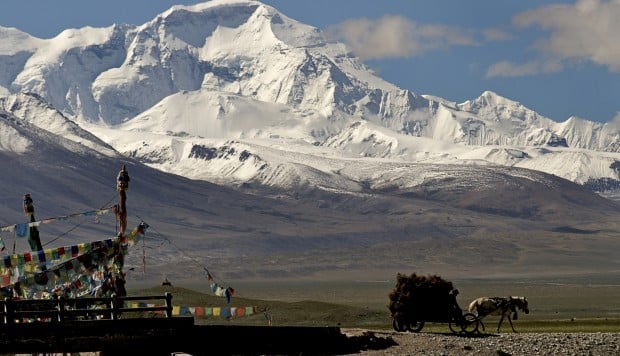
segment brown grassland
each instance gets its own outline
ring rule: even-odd
[[[173,305],[186,306],[221,306],[240,307],[255,306],[258,313],[252,316],[225,318],[212,316],[195,318],[195,324],[267,325],[269,318],[273,325],[300,326],[336,326],[346,328],[361,328],[377,330],[391,330],[391,320],[388,308],[388,295],[394,287],[394,280],[304,281],[241,281],[234,284],[235,292],[228,305],[225,298],[211,295],[207,280],[203,282],[173,282],[171,286],[144,287],[139,285],[129,289],[129,295],[156,295],[170,292],[173,296]],[[465,310],[470,301],[479,296],[502,296],[515,295],[528,297],[530,314],[519,313],[519,318],[514,323],[516,330],[523,332],[620,332],[620,285],[615,276],[574,276],[554,279],[466,280],[453,280],[453,285],[461,291],[458,300],[461,307]],[[424,332],[444,332],[449,331],[446,323],[426,323]],[[499,317],[487,317],[484,321],[488,332],[494,332]],[[506,322],[502,327],[502,332],[510,332],[510,326]]]

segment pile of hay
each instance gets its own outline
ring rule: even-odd
[[[449,317],[449,293],[453,288],[453,284],[436,275],[426,276],[419,276],[413,273],[409,276],[398,273],[396,280],[396,284],[393,290],[389,295],[390,302],[388,306],[389,309],[395,319],[424,320],[440,320]]]

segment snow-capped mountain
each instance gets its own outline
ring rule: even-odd
[[[454,273],[488,269],[488,262],[500,260],[496,270],[512,273],[548,267],[551,255],[555,271],[617,271],[617,204],[581,186],[600,191],[618,187],[620,180],[619,132],[617,123],[600,124],[573,118],[559,124],[493,92],[484,92],[479,98],[459,104],[432,95],[419,95],[386,82],[369,70],[341,44],[332,41],[317,29],[298,22],[255,0],[215,0],[192,6],[175,6],[141,26],[117,25],[106,28],[69,29],[50,39],[39,39],[15,29],[0,28],[0,163],[10,174],[3,177],[0,211],[6,224],[19,220],[19,201],[15,210],[15,196],[30,191],[39,207],[51,207],[48,216],[104,205],[116,196],[113,180],[122,160],[133,175],[128,204],[159,233],[176,236],[175,244],[200,254],[200,258],[212,264],[236,266],[229,276],[307,276],[319,271],[373,271],[420,267],[455,268]],[[157,250],[150,261],[172,275],[170,261],[180,257]],[[512,255],[498,258],[497,251],[508,249]],[[94,227],[90,237],[102,233],[103,227]],[[592,240],[575,238],[585,234],[596,237]]]
[[[541,170],[602,191],[617,188],[620,180],[620,125],[596,123],[574,118],[559,123],[540,115],[521,104],[487,91],[474,100],[459,104],[435,96],[419,95],[386,82],[371,72],[341,44],[332,41],[316,28],[300,23],[257,1],[235,0],[215,0],[192,6],[175,6],[141,26],[116,25],[106,28],[69,29],[50,39],[37,39],[15,29],[2,28],[3,45],[0,50],[0,92],[11,98],[4,100],[4,109],[18,116],[28,116],[28,103],[22,93],[41,98],[65,117],[78,123],[119,151],[160,169],[198,179],[234,183],[249,181],[273,185],[272,173],[261,172],[245,160],[229,161],[230,155],[217,155],[208,160],[201,159],[201,152],[233,150],[252,157],[262,157],[263,165],[281,169],[284,162],[266,161],[268,154],[261,151],[264,146],[310,155],[376,158],[408,162],[499,164]],[[307,168],[322,171],[321,166]]]
[[[22,222],[21,196],[29,192],[34,199],[37,217],[41,219],[106,207],[117,202],[115,178],[121,164],[127,164],[131,179],[127,202],[130,227],[144,221],[150,225],[145,243],[133,248],[126,262],[130,280],[156,280],[163,275],[175,279],[201,280],[203,265],[224,279],[324,277],[328,275],[392,276],[395,270],[418,269],[449,272],[453,276],[494,273],[521,274],[545,272],[551,274],[617,271],[617,217],[619,205],[567,180],[533,170],[489,165],[415,163],[374,158],[333,157],[332,148],[319,146],[312,154],[299,154],[288,140],[284,149],[267,140],[270,145],[261,145],[261,140],[220,142],[217,151],[200,145],[188,147],[192,156],[228,177],[236,176],[242,184],[234,189],[159,171],[107,149],[100,153],[101,146],[88,132],[77,130],[61,115],[50,115],[45,105],[31,105],[31,116],[46,119],[29,121],[0,109],[0,160],[4,172],[0,189],[0,226]],[[64,246],[115,235],[115,220],[112,214],[43,224],[39,228],[44,247]],[[18,239],[4,232],[0,233],[10,252],[12,240],[19,252],[28,249],[26,239]],[[247,179],[256,170],[261,179]],[[244,165],[221,165],[228,160]],[[191,165],[187,165],[185,174],[191,175]],[[261,151],[261,158],[249,151]]]

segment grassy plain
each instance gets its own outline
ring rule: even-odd
[[[196,317],[196,324],[235,324],[266,325],[271,318],[272,325],[337,326],[349,328],[391,329],[390,313],[387,307],[389,295],[396,281],[389,280],[303,281],[235,281],[235,292],[229,305],[223,297],[215,297],[209,291],[208,282],[180,282],[169,286],[143,287],[129,290],[131,295],[173,293],[173,305],[190,306],[257,306],[258,315],[226,319],[219,317]],[[458,300],[462,308],[466,309],[469,302],[479,296],[526,296],[529,302],[530,314],[519,313],[519,318],[514,323],[516,330],[523,332],[620,332],[620,284],[616,276],[595,276],[591,275],[541,279],[487,279],[451,280],[461,293]],[[447,323],[426,324],[424,331],[449,332]],[[484,320],[488,332],[495,332],[499,317],[489,317]],[[501,332],[511,331],[506,320]]]

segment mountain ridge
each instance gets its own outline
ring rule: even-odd
[[[0,211],[7,224],[24,218],[11,207],[23,191],[32,193],[38,207],[48,207],[50,215],[100,206],[116,196],[113,179],[121,163],[126,163],[133,178],[129,194],[129,208],[155,227],[156,235],[175,236],[150,242],[155,251],[148,256],[155,272],[183,276],[183,266],[170,267],[170,260],[180,256],[161,247],[172,241],[199,256],[182,257],[183,264],[193,259],[233,268],[225,275],[298,278],[334,271],[375,271],[417,267],[461,273],[483,273],[491,265],[495,273],[527,273],[549,267],[549,274],[570,271],[617,271],[618,263],[609,251],[617,251],[618,204],[583,187],[604,191],[620,181],[620,156],[616,123],[599,124],[575,118],[559,124],[495,93],[486,91],[478,98],[461,104],[395,87],[370,71],[341,44],[330,40],[319,29],[298,22],[257,1],[219,0],[191,6],[175,6],[141,26],[115,25],[105,28],[68,29],[50,40],[35,39],[17,30],[0,28],[0,35],[15,46],[0,46],[0,86],[0,162],[19,177],[5,176]],[[95,226],[81,237],[100,236],[105,227]],[[141,262],[134,257],[128,264],[138,269]]]
[[[360,156],[415,160],[431,150],[421,147],[406,154],[393,148],[411,141],[406,136],[429,138],[459,145],[460,150],[477,160],[541,170],[584,184],[600,181],[620,182],[620,173],[611,166],[620,160],[618,124],[610,123],[602,124],[571,118],[562,123],[557,123],[534,112],[521,104],[487,91],[478,98],[458,104],[436,97],[420,95],[385,82],[370,71],[341,44],[331,41],[317,29],[290,19],[273,8],[255,1],[217,1],[189,6],[175,6],[141,26],[115,25],[102,29],[88,28],[67,30],[50,40],[24,41],[23,49],[10,48],[10,54],[31,52],[20,72],[0,83],[3,92],[16,93],[23,91],[39,95],[62,113],[98,135],[107,127],[118,127],[123,135],[131,135],[133,131],[151,132],[160,127],[160,133],[188,137],[219,137],[223,139],[285,137],[333,147],[333,137],[356,122],[367,122],[389,129],[381,134],[390,136],[391,148],[338,147]],[[594,172],[587,164],[571,165],[571,171],[561,169],[562,164],[549,168],[545,154],[550,154],[553,161],[570,161],[574,150],[590,150],[590,159],[598,161]],[[521,151],[519,160],[485,154],[479,147],[507,146],[514,152]],[[113,138],[118,151],[126,154],[132,150]],[[158,150],[134,157],[152,157],[162,150],[161,144],[152,144]],[[170,129],[162,129],[172,121],[168,113],[176,109],[176,121]],[[211,112],[193,109],[202,102],[209,103]],[[272,119],[267,126],[259,118],[279,116],[281,123]],[[9,37],[25,36],[22,32],[6,31]],[[12,59],[11,72],[16,72],[15,55]],[[444,152],[434,151],[428,157],[442,156]],[[298,130],[290,128],[296,121]],[[243,107],[234,105],[244,100]],[[457,160],[463,153],[452,155]],[[209,120],[200,119],[206,114]]]

